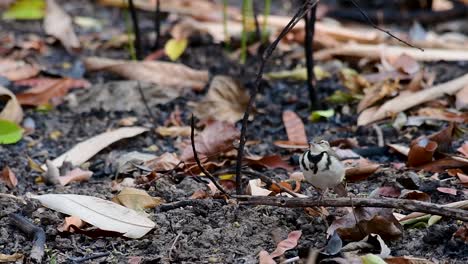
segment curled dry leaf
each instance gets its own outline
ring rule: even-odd
[[[283,255],[286,251],[292,249],[296,247],[300,238],[302,234],[303,233],[299,230],[300,231],[293,231],[288,234],[288,238],[278,243],[277,248],[269,255],[273,258]]]
[[[353,182],[365,179],[377,171],[380,167],[380,165],[372,162],[370,160],[363,158],[357,159],[359,160],[352,159],[344,161],[344,163],[346,167],[346,171],[345,175],[347,181]]]
[[[438,144],[437,152],[451,152],[452,150],[452,141],[457,138],[463,135],[464,133],[463,131],[459,129],[455,123],[450,123],[450,125],[443,129],[429,136],[428,137],[429,140],[434,141]]]
[[[6,184],[8,188],[12,189],[15,188],[18,183],[18,181],[15,174],[14,173],[8,166],[5,166],[2,171],[1,180]]]
[[[148,160],[144,162],[144,166],[145,166],[154,171],[168,171],[173,169],[178,165],[179,165],[181,161],[180,160],[175,153],[171,153],[167,152],[160,156],[153,159]]]
[[[18,61],[7,59],[0,59],[0,75],[12,81],[16,81],[25,79],[33,77],[37,75],[40,71],[39,67],[35,65],[27,63],[23,61]]]
[[[400,88],[400,83],[396,80],[394,81],[386,81],[382,83],[378,83],[364,90],[365,94],[359,103],[357,110],[359,113],[366,109],[372,106],[386,97],[396,94]]]
[[[198,135],[194,139],[197,152],[200,159],[212,157],[214,155],[232,150],[234,147],[233,142],[239,138],[240,134],[239,132],[233,124],[226,122],[219,121],[215,121],[208,124],[204,130]],[[190,144],[184,148],[180,157],[181,161],[188,161],[193,160],[194,156],[193,155],[192,147]]]
[[[129,188],[127,187],[122,189],[122,191],[113,198],[113,201],[126,207],[138,211],[142,211],[148,208],[153,208],[159,205],[164,202],[161,198],[157,197],[153,197],[149,195],[146,191],[134,188]]]
[[[17,95],[18,101],[23,105],[28,105],[37,106],[50,104],[55,105],[62,103],[63,97],[68,94],[69,90],[73,88],[86,88],[90,87],[89,81],[67,78],[58,79],[44,78],[35,79],[27,80],[16,82],[16,84],[21,85],[33,85],[33,87]]]
[[[244,157],[248,164],[253,165],[258,165],[264,167],[271,168],[269,169],[281,168],[290,171],[294,168],[286,162],[278,155],[261,156],[255,155],[249,155]]]
[[[247,191],[250,195],[255,196],[268,196],[273,192],[269,190],[264,188],[265,186],[265,184],[259,179],[258,179],[249,180],[249,182],[247,187]]]
[[[61,185],[64,186],[70,183],[71,182],[77,182],[88,181],[91,177],[93,174],[93,172],[88,170],[83,170],[79,168],[76,168],[59,177],[58,179]]]
[[[56,158],[52,162],[55,167],[61,167],[64,161],[68,161],[74,166],[78,166],[85,162],[107,146],[119,140],[135,136],[147,131],[149,129],[142,127],[124,127],[111,131],[102,133],[77,144],[73,148]],[[41,168],[46,170],[46,166],[42,164]]]
[[[70,215],[74,215],[86,222],[103,230],[123,233],[124,236],[130,238],[140,238],[155,227],[155,223],[148,218],[131,209],[125,207],[112,202],[95,197],[82,195],[68,194],[47,194],[45,195],[34,195],[30,197],[39,200],[45,206],[53,210]]]
[[[23,117],[23,111],[16,97],[11,91],[6,88],[2,86],[0,86],[0,99],[5,97],[8,98],[5,103],[3,109],[0,110],[0,119],[8,120],[15,123],[19,124],[22,121]],[[1,101],[3,105],[3,100],[1,100]]]
[[[208,81],[208,71],[199,70],[195,70],[182,64],[166,62],[147,61],[135,62],[137,61],[116,60],[97,57],[89,57],[84,59],[85,66],[88,71],[107,71],[112,72],[128,79],[135,80],[144,81],[174,88],[191,88],[195,90],[202,90]]]
[[[357,207],[353,211],[342,217],[337,219],[332,223],[327,231],[328,234],[332,234],[336,230],[343,240],[351,240],[356,241],[361,239],[370,234],[377,234],[386,240],[388,239],[393,240],[398,238],[403,234],[403,229],[401,225],[392,213],[392,210],[387,208],[379,208]],[[356,218],[359,223],[358,225],[356,222]]]
[[[242,118],[249,100],[249,95],[245,88],[237,81],[231,77],[219,75],[214,77],[211,83],[206,96],[199,102],[195,103],[191,103],[195,114],[198,118],[203,119],[225,121],[232,123],[236,122]]]
[[[72,225],[76,227],[76,228],[80,228],[84,226],[85,224],[79,217],[75,216],[71,216],[69,217],[65,217],[65,219],[62,225],[58,226],[57,229],[60,232],[69,232],[73,233],[75,229],[71,227]]]
[[[408,155],[408,166],[414,167],[426,164],[432,161],[434,153],[438,146],[437,142],[432,141],[425,137],[423,137],[418,139],[412,143]]]
[[[71,17],[53,0],[47,0],[47,5],[46,12],[44,20],[44,28],[46,33],[58,39],[68,51],[72,51],[80,48],[80,43],[73,29],[73,25]]]

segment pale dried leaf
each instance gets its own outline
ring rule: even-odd
[[[156,61],[133,61],[117,60],[95,57],[89,57],[84,59],[84,62],[88,71],[100,71],[102,70],[112,72],[128,79],[134,80],[145,81],[165,86],[176,88],[191,88],[195,90],[202,90],[208,81],[208,71],[196,70],[182,64]]]
[[[262,187],[264,186],[264,185],[260,179],[252,179],[254,180],[249,180],[249,183],[247,187],[247,191],[250,195],[255,196],[267,196],[271,194],[273,192],[269,190]]]
[[[46,33],[53,36],[59,40],[68,51],[72,51],[80,48],[80,42],[73,29],[73,25],[71,17],[53,0],[47,0],[47,4],[46,13],[44,20],[44,29]]]
[[[79,168],[75,168],[59,178],[59,181],[62,186],[64,186],[70,183],[71,182],[77,182],[88,181],[91,177],[93,174],[93,172],[88,170],[83,170]]]
[[[70,162],[74,166],[78,166],[85,162],[96,154],[100,151],[116,141],[126,138],[133,137],[142,133],[148,131],[148,129],[143,127],[124,127],[111,131],[103,133],[88,139],[76,145],[71,149],[58,157],[51,162],[57,167],[61,167],[64,161]],[[46,169],[45,165],[42,165],[42,169]]]
[[[237,81],[232,78],[233,77],[219,75],[214,77],[211,83],[206,96],[199,102],[191,104],[197,117],[201,119],[209,119],[229,122],[234,123],[242,118],[249,100],[249,95],[245,88]]]
[[[284,111],[282,117],[283,121],[289,141],[294,142],[300,144],[307,145],[308,141],[303,121],[301,119],[295,112],[287,110],[288,111]]]
[[[172,126],[170,127],[157,127],[156,130],[157,133],[164,137],[180,137],[178,136],[186,137],[190,136],[191,130],[190,126]]]
[[[8,188],[12,189],[16,187],[18,183],[18,181],[14,172],[7,166],[5,166],[2,171],[1,180],[6,184]]]
[[[0,75],[12,81],[16,81],[25,79],[33,77],[37,75],[40,71],[39,67],[35,65],[30,64],[23,61],[17,61],[9,59],[0,59]]]
[[[69,232],[73,233],[75,229],[71,228],[71,224],[72,225],[79,228],[83,227],[85,224],[79,217],[75,216],[71,216],[69,217],[65,217],[65,219],[62,225],[58,226],[57,229],[60,232]]]
[[[259,264],[276,264],[276,263],[273,259],[269,254],[267,251],[263,250],[262,249],[259,253]]]
[[[128,188],[123,188],[121,192],[115,196],[113,200],[118,203],[128,208],[138,211],[142,211],[148,208],[153,208],[161,204],[164,201],[160,198],[151,196],[144,190],[134,188],[130,188],[126,187]]]
[[[278,243],[277,248],[269,255],[273,258],[283,255],[286,251],[295,248],[297,245],[302,233],[301,231],[293,231],[288,234],[288,238]]]
[[[154,171],[168,171],[173,169],[178,165],[179,165],[181,161],[180,160],[175,153],[171,153],[167,152],[160,156],[150,160],[146,161],[145,160],[144,166],[148,167]]]
[[[468,109],[468,85],[465,86],[465,87],[456,94],[456,101],[455,103],[456,109],[460,110],[464,110]]]
[[[155,227],[155,223],[148,218],[141,215],[137,212],[133,210],[109,201],[99,198],[90,196],[70,194],[47,194],[43,195],[33,195],[31,198],[39,200],[45,206],[51,209],[65,214],[77,216],[84,221],[103,230],[112,231],[122,233],[125,237],[134,238],[140,238],[150,231]]]
[[[0,119],[8,120],[14,122],[18,124],[22,121],[23,117],[23,111],[16,97],[11,91],[6,88],[2,86],[0,86],[0,98],[4,97],[9,97],[4,107],[0,112]]]

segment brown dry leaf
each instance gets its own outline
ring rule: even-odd
[[[396,218],[394,216],[391,209],[385,208],[379,208],[357,207],[353,211],[342,217],[335,220],[330,226],[326,232],[331,235],[336,230],[343,240],[350,240],[357,241],[363,239],[366,235],[373,234],[378,234],[385,240],[389,239],[390,240],[398,239],[403,233],[403,228]],[[357,226],[355,218],[360,223]]]
[[[22,121],[23,117],[23,111],[16,97],[11,91],[6,88],[2,86],[0,86],[0,99],[3,98],[7,98],[4,105],[3,109],[0,110],[0,119],[8,120],[14,122],[18,124]],[[0,101],[3,105],[3,100]]]
[[[205,190],[200,189],[200,190],[195,191],[190,197],[190,199],[204,199],[210,196],[209,195]]]
[[[433,160],[433,156],[438,146],[437,142],[429,140],[427,137],[422,137],[412,142],[408,155],[408,160],[407,164],[411,167],[415,167],[423,165],[429,163]]]
[[[420,170],[422,170],[435,173],[442,173],[444,172],[448,169],[455,169],[460,168],[458,169],[468,168],[468,159],[464,159],[459,157],[447,157],[442,159],[436,160],[426,164],[416,167],[415,168],[415,169]]]
[[[468,226],[466,223],[465,225],[459,228],[453,235],[454,238],[458,238],[465,242],[466,244],[468,241]]]
[[[79,168],[72,169],[74,170],[69,171],[64,175],[59,177],[58,179],[61,185],[64,186],[70,183],[71,182],[77,182],[88,181],[91,177],[93,174],[93,172],[88,170],[83,170]]]
[[[260,179],[252,179],[254,180],[249,180],[249,182],[247,188],[247,193],[253,196],[268,196],[273,192],[265,188],[264,189],[265,185]]]
[[[233,124],[226,122],[219,121],[215,121],[208,124],[202,132],[194,138],[196,148],[198,155],[200,159],[212,157],[214,155],[232,150],[234,147],[233,142],[239,138],[240,134],[239,132]],[[191,143],[184,148],[180,157],[181,161],[189,161],[194,159]]]
[[[292,142],[288,140],[287,141],[283,140],[276,140],[278,141],[274,141],[273,144],[278,147],[288,149],[306,149],[310,146],[307,144],[303,144]]]
[[[68,91],[73,88],[86,88],[90,87],[90,83],[85,80],[80,80],[68,78],[57,79],[45,78],[39,78],[37,79],[27,80],[19,82],[16,82],[16,84],[21,85],[28,85],[33,84],[33,87],[17,95],[18,101],[23,105],[30,105],[37,106],[50,104],[54,105],[58,105],[63,101],[63,97],[68,94]]]
[[[6,184],[8,188],[12,189],[16,187],[18,183],[18,181],[15,174],[14,173],[8,166],[5,166],[2,171],[1,180]]]
[[[439,192],[448,194],[453,195],[457,195],[457,190],[453,188],[443,187],[438,187],[437,189]]]
[[[457,149],[457,151],[464,155],[464,156],[468,158],[468,141],[465,141],[462,146]]]
[[[75,229],[71,228],[71,224],[72,225],[78,228],[80,228],[84,226],[85,224],[79,217],[75,216],[71,216],[69,217],[65,217],[65,219],[62,225],[58,226],[57,229],[60,232],[69,232],[73,233]]]
[[[464,110],[468,109],[468,86],[467,84],[464,88],[459,91],[456,95],[456,100],[455,105],[456,109],[460,110]]]
[[[134,61],[118,60],[96,57],[89,57],[84,59],[85,66],[88,71],[100,71],[102,70],[112,72],[128,79],[151,82],[163,86],[167,86],[175,88],[191,88],[198,91],[204,88],[209,79],[208,71],[196,70],[182,64],[166,62],[148,61]]]
[[[457,138],[463,135],[464,131],[460,130],[456,124],[454,123],[450,123],[447,127],[435,133],[428,136],[428,140],[435,141],[438,145],[437,151],[439,152],[443,152],[447,153],[452,151],[452,141]]]
[[[361,158],[357,160],[356,159],[352,159],[343,161],[346,167],[346,170],[345,177],[347,181],[352,182],[359,181],[365,179],[377,171],[380,167],[380,165],[372,162],[370,160],[363,158]]]
[[[58,39],[69,52],[76,50],[80,48],[80,42],[73,29],[73,25],[71,17],[53,0],[47,0],[47,5],[46,12],[44,20],[44,29],[46,33]]]
[[[288,250],[292,249],[296,247],[300,238],[302,234],[302,231],[298,230],[300,231],[293,231],[288,234],[288,238],[278,243],[277,248],[269,255],[273,258],[278,257],[282,255]]]
[[[0,253],[0,263],[18,263],[19,260],[19,263],[23,262],[22,260],[24,257],[24,255],[20,253],[15,253],[11,255],[4,254]]]
[[[126,207],[132,209],[139,211],[142,211],[147,208],[153,208],[163,203],[164,202],[161,198],[157,197],[153,197],[149,195],[146,191],[139,189],[126,187],[122,189],[122,191],[113,198],[113,201]]]
[[[250,155],[244,157],[248,164],[253,165],[258,165],[272,169],[278,168],[282,168],[286,170],[290,171],[294,168],[282,159],[281,156],[277,155],[260,156],[256,155]]]
[[[285,127],[288,138],[289,141],[298,144],[307,145],[308,141],[306,133],[304,124],[300,117],[294,112],[289,110],[283,111],[282,118]]]
[[[421,118],[426,117],[428,117],[428,119],[441,120],[451,122],[464,123],[468,123],[468,113],[462,112],[458,112],[458,113],[450,111],[445,110],[447,109],[442,109],[430,107],[425,107],[417,110],[417,116]]]
[[[357,110],[360,112],[372,106],[386,97],[393,95],[400,89],[400,85],[398,80],[393,81],[386,81],[382,83],[378,83],[364,90],[365,94],[359,103]]]
[[[0,75],[12,81],[16,81],[25,79],[33,77],[37,75],[40,71],[39,67],[35,65],[27,63],[23,61],[17,61],[9,59],[0,59]]]
[[[414,190],[403,190],[399,198],[403,199],[416,200],[426,202],[430,202],[431,200],[431,196],[426,193],[420,191]]]
[[[262,249],[259,253],[258,258],[259,256],[259,264],[277,264],[267,251],[263,250]]]
[[[373,108],[369,108],[362,112],[358,118],[358,125],[361,126],[366,125],[385,118],[395,115],[395,114],[406,110],[410,108],[446,95],[451,95],[456,93],[464,87],[468,81],[468,73],[459,78],[414,93],[409,92],[407,93],[400,93],[400,95],[388,101],[379,107]]]
[[[388,61],[394,69],[398,70],[404,73],[411,75],[411,74],[415,74],[420,71],[420,67],[418,63],[414,58],[409,55],[405,54],[407,53],[403,53],[395,59],[389,58]]]
[[[150,160],[144,162],[144,166],[154,171],[168,171],[174,169],[177,165],[181,164],[179,159],[175,153],[171,153],[167,152],[160,156]]]
[[[165,127],[161,126],[156,128],[156,132],[160,135],[164,137],[180,137],[178,136],[186,137],[190,136],[191,130],[190,126],[175,126]]]
[[[243,116],[249,100],[249,95],[245,88],[237,81],[231,77],[219,75],[214,77],[211,83],[206,96],[199,102],[189,104],[194,108],[194,113],[198,118],[203,119],[225,121],[232,123],[234,123],[241,119]]]
[[[419,258],[411,256],[401,256],[397,257],[393,257],[385,258],[385,262],[388,264],[436,264],[433,261],[421,258]]]

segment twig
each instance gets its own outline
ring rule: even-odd
[[[372,127],[376,133],[377,138],[378,142],[378,147],[383,147],[385,146],[384,141],[382,129],[376,124],[373,124]]]
[[[253,1],[252,5],[253,13],[255,28],[255,32],[256,40],[260,41],[261,39],[261,31],[259,22],[258,17],[258,2],[254,1]]]
[[[371,20],[365,11],[361,9],[361,7],[354,1],[356,0],[349,0],[358,10],[369,24],[374,28],[380,31],[385,33],[395,39],[401,42],[410,47],[418,49],[422,51],[424,51],[424,49],[417,47],[401,39],[393,34],[389,31],[379,27]]]
[[[223,205],[227,204],[225,200],[221,199],[192,199],[188,200],[184,200],[170,203],[163,204],[155,208],[159,212],[165,212],[179,208],[189,206],[203,206],[207,204],[208,203],[218,202],[222,205]]]
[[[182,234],[182,232],[179,232],[175,238],[174,241],[171,246],[168,253],[169,259],[171,262],[172,260],[172,252],[174,249],[177,242],[179,238]]]
[[[314,6],[307,14],[304,18],[305,22],[305,42],[304,40],[306,62],[307,76],[307,85],[309,94],[310,102],[310,109],[318,109],[320,108],[317,95],[316,82],[315,76],[313,68],[314,68],[313,43],[314,35],[315,31],[316,13],[316,6]]]
[[[194,136],[195,125],[194,118],[193,114],[192,113],[191,122],[191,143],[194,156],[194,158],[199,168],[205,175],[207,177],[210,179],[219,191],[229,197],[230,196],[218,182],[217,182],[215,177],[209,172],[205,169],[201,163],[196,150]]]
[[[261,63],[254,82],[254,88],[252,92],[242,120],[242,125],[240,139],[236,164],[236,192],[238,195],[242,194],[241,177],[241,173],[243,154],[246,141],[246,136],[247,124],[249,117],[251,111],[262,79],[265,65],[268,59],[271,55],[281,39],[299,22],[312,7],[316,5],[318,1],[308,0],[303,6],[302,6],[285,27],[278,36],[267,48],[264,52],[261,59]]]
[[[312,207],[316,206],[333,207],[348,207],[352,206],[357,207],[371,207],[392,208],[406,210],[414,212],[421,212],[434,215],[439,215],[464,221],[468,221],[468,210],[464,210],[455,208],[449,208],[443,205],[412,200],[385,198],[374,199],[372,198],[357,198],[350,200],[347,198],[341,198],[320,200],[316,200],[308,198],[269,197],[258,197],[242,195],[238,195],[233,197],[238,199],[240,204],[249,205],[267,205],[283,207]]]
[[[46,239],[44,230],[41,228],[36,226],[22,216],[14,213],[9,215],[12,223],[14,225],[29,236],[33,238],[33,243],[30,255],[30,258],[36,263],[42,263],[42,259],[44,254],[45,244]]]
[[[136,52],[136,56],[139,61],[143,58],[142,45],[141,36],[139,26],[138,18],[136,9],[134,5],[133,0],[128,0],[129,9],[130,9],[131,16],[133,27],[134,34],[135,36],[134,45]]]
[[[156,4],[154,21],[155,33],[155,40],[154,47],[152,47],[156,50],[159,49],[160,45],[160,33],[161,21],[160,2],[159,0],[156,0]]]
[[[147,101],[140,83],[140,81],[137,81],[137,88],[139,92],[141,99],[146,109],[154,127],[155,129],[156,127],[156,120],[155,116],[152,111],[150,107],[149,106],[148,101]]]

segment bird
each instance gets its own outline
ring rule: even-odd
[[[345,176],[345,167],[333,149],[331,149],[329,142],[325,140],[315,140],[309,143],[309,149],[302,154],[300,158],[300,167],[306,181],[315,187],[319,191],[320,195],[319,200],[321,200],[328,190],[329,188],[333,188],[340,196],[346,196],[346,190],[343,183]]]

